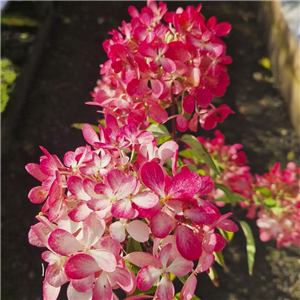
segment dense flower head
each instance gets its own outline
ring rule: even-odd
[[[276,163],[270,170],[270,172],[265,174],[262,176],[256,175],[255,186],[256,193],[255,198],[258,208],[258,217],[257,224],[260,229],[260,237],[262,241],[267,241],[272,238],[276,239],[278,249],[282,246],[288,246],[292,244],[300,246],[300,193],[299,182],[300,168],[298,168],[294,162],[289,162],[283,172],[280,168],[280,164]]]
[[[132,20],[128,23],[123,21],[120,27],[111,31],[112,38],[104,42],[103,46],[109,59],[101,67],[102,78],[99,82],[93,94],[95,100],[89,104],[101,106],[107,112],[114,115],[124,124],[132,123],[142,126],[148,126],[148,117],[161,124],[170,118],[166,109],[172,106],[177,106],[177,114],[170,117],[177,117],[177,129],[184,132],[189,128],[196,132],[198,122],[205,129],[210,129],[215,127],[217,123],[223,122],[227,115],[234,112],[225,104],[216,109],[211,103],[214,96],[219,97],[223,96],[229,83],[229,78],[226,65],[231,63],[232,59],[226,55],[226,46],[220,38],[228,34],[231,29],[231,24],[224,22],[217,24],[216,17],[211,17],[207,22],[200,12],[201,4],[196,8],[190,5],[185,9],[179,8],[174,12],[167,12],[167,4],[160,2],[158,6],[155,2],[150,0],[140,13],[133,5],[128,9]]]
[[[198,137],[199,142],[205,147],[217,165],[220,171],[220,175],[214,180],[215,182],[226,186],[234,193],[239,194],[250,201],[252,203],[240,202],[239,203],[242,207],[247,206],[249,210],[248,215],[250,218],[255,216],[254,204],[251,199],[253,194],[253,180],[252,175],[250,172],[250,167],[246,165],[247,163],[247,159],[245,153],[240,150],[244,147],[240,144],[226,144],[224,135],[218,130],[214,132],[215,138],[212,139],[208,138]],[[216,201],[217,206],[221,206],[226,203],[217,200],[224,196],[224,191],[218,188],[214,188],[213,192],[209,196],[212,201]],[[209,167],[203,163],[198,163],[196,167],[209,173]],[[191,159],[184,158],[185,163],[196,163]]]
[[[214,253],[222,250],[225,245],[223,237],[215,232],[215,228],[236,232],[237,226],[228,219],[232,213],[221,215],[216,207],[202,198],[212,191],[213,185],[208,175],[202,177],[185,167],[177,168],[178,144],[169,140],[158,147],[152,132],[140,130],[133,124],[121,127],[114,116],[107,114],[105,120],[106,128],[99,125],[98,132],[90,125],[85,124],[82,129],[84,137],[89,144],[66,153],[63,162],[56,156],[41,147],[44,155],[40,158],[40,164],[31,163],[26,166],[26,170],[42,183],[29,192],[29,199],[34,203],[43,205],[37,218],[39,222],[31,227],[29,234],[29,240],[32,245],[49,249],[42,254],[42,258],[49,264],[45,272],[44,287],[44,299],[57,299],[62,284],[69,283],[67,291],[68,299],[116,299],[114,289],[122,289],[128,296],[135,291],[136,287],[144,291],[157,284],[155,297],[162,300],[174,298],[174,288],[169,275],[183,276],[203,272],[209,269],[214,261]],[[149,252],[133,252],[129,249],[132,241],[154,249]],[[183,292],[196,288],[192,278],[184,287]],[[133,264],[141,268],[137,274],[132,271]],[[193,263],[196,259],[198,263],[195,269]],[[168,164],[171,172],[165,171]]]

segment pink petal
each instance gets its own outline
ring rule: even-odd
[[[202,253],[199,259],[198,264],[196,270],[196,272],[200,273],[203,272],[207,271],[213,264],[215,259],[214,255],[212,253],[208,253],[204,251],[202,251]]]
[[[177,127],[180,132],[184,132],[188,129],[189,125],[189,123],[187,119],[182,115],[178,115],[176,119],[176,125]]]
[[[122,179],[122,180],[119,186],[116,194],[116,198],[121,199],[122,199],[129,196],[134,190],[136,186],[137,182],[134,176],[130,175]]]
[[[166,268],[167,265],[169,260],[172,248],[172,244],[170,243],[168,243],[164,245],[159,253],[158,258],[161,261],[163,268]]]
[[[120,221],[116,221],[110,225],[109,230],[111,237],[121,243],[122,242],[124,241],[126,236],[125,234],[125,230],[124,226]]]
[[[130,96],[137,97],[141,97],[146,95],[149,90],[149,89],[147,86],[147,81],[149,80],[143,80],[133,79],[132,81],[128,83],[127,88],[127,92]]]
[[[86,203],[81,203],[83,204],[78,204],[78,206],[76,207],[68,213],[69,218],[73,221],[75,222],[79,222],[84,220],[89,216],[92,211],[87,205]]]
[[[135,265],[141,268],[150,265],[156,268],[160,268],[162,265],[160,261],[155,257],[149,253],[145,252],[132,252],[130,253],[124,257],[125,260],[130,262],[130,263]]]
[[[46,280],[44,280],[43,283],[43,299],[46,300],[55,300],[57,299],[60,292],[61,287],[54,287],[49,284],[48,284]]]
[[[92,290],[90,289],[89,291],[83,292],[79,292],[73,288],[72,283],[70,283],[67,289],[67,295],[68,299],[73,300],[90,300],[92,297]]]
[[[68,189],[72,195],[76,196],[78,199],[85,200],[90,200],[90,196],[84,191],[83,186],[83,179],[77,176],[70,176],[67,182],[67,185]]]
[[[213,223],[216,219],[217,218],[217,214],[216,213],[212,211],[211,213],[207,212],[201,205],[200,207],[191,209],[186,211],[185,210],[185,215],[190,218],[193,222],[199,225],[209,225]]]
[[[142,291],[145,291],[151,288],[154,284],[159,278],[159,276],[164,272],[161,270],[150,265],[148,266],[142,267],[138,273],[136,280],[138,288]]]
[[[158,195],[163,196],[164,196],[164,188],[165,184],[164,179],[164,175],[163,171],[161,167],[158,163],[152,161],[144,164],[141,170],[141,178],[144,184],[153,191],[157,193]]]
[[[115,256],[117,257],[119,255],[120,249],[120,243],[115,240],[109,236],[105,236],[107,237],[102,237],[99,244],[99,248],[102,249],[108,250],[110,252]]]
[[[153,217],[152,217],[150,221],[150,225],[151,231],[155,237],[160,238],[165,238],[171,231],[174,227],[176,223],[175,219],[163,212],[160,212]]]
[[[48,241],[49,245],[53,251],[61,255],[67,256],[67,255],[83,250],[83,247],[75,237],[70,233],[64,230],[60,229],[55,229],[50,235]]]
[[[191,171],[186,167],[183,167],[180,172],[174,176],[170,184],[167,189],[168,193],[168,195],[175,197],[173,198],[178,198],[186,196],[194,196],[199,190],[201,186],[201,178],[198,174]]]
[[[160,146],[158,150],[158,155],[161,160],[161,166],[167,159],[171,158],[175,158],[176,154],[177,155],[179,147],[177,143],[173,141],[167,141]]]
[[[112,288],[109,281],[106,273],[104,272],[103,272],[95,283],[95,285],[93,291],[93,295],[92,300],[113,300],[113,295]]]
[[[44,202],[48,195],[48,192],[44,191],[43,187],[41,186],[37,186],[33,188],[32,188],[29,193],[28,196],[29,200],[33,203],[35,204],[39,204],[43,202]]]
[[[210,232],[205,235],[205,236],[202,243],[203,247],[203,248],[206,252],[211,253],[213,252],[217,243],[217,237],[215,233],[210,233]]]
[[[184,276],[190,272],[192,270],[193,266],[193,262],[187,260],[182,257],[179,257],[175,259],[167,269],[168,271],[178,277],[180,277]]]
[[[188,260],[193,261],[199,258],[201,254],[202,250],[201,242],[199,240],[192,230],[184,226],[180,225],[177,230],[176,235],[176,243],[178,250],[183,257]]]
[[[144,242],[148,241],[149,237],[149,227],[143,222],[139,220],[134,220],[128,224],[127,230],[131,237],[135,240],[139,242]]]
[[[121,171],[117,169],[113,169],[107,174],[107,178],[109,185],[113,191],[115,191],[121,186],[121,182],[124,177],[125,177]],[[99,185],[96,185],[95,190],[98,194],[99,192],[97,189]]]
[[[42,181],[48,176],[42,172],[40,167],[41,166],[35,163],[30,163],[26,165],[25,168],[28,173],[35,178],[40,181]]]
[[[215,234],[217,239],[217,241],[216,245],[214,249],[215,252],[219,252],[223,250],[226,245],[226,243],[223,237],[219,234]]]
[[[195,97],[197,102],[200,106],[202,108],[207,108],[207,107],[211,102],[213,99],[213,95],[211,91],[205,88],[202,88],[197,90],[196,97]]]
[[[132,290],[134,284],[129,272],[126,270],[120,267],[117,267],[115,271],[109,274],[110,279],[111,279],[115,282],[126,292],[128,292]]]
[[[89,250],[90,255],[94,258],[98,265],[101,269],[107,272],[113,272],[116,268],[116,264],[117,264],[115,256],[110,252],[106,250],[98,249],[94,250]]]
[[[192,273],[184,284],[180,294],[180,297],[184,300],[191,300],[194,295],[197,284],[197,279],[195,275],[193,274]]]
[[[176,65],[173,60],[172,60],[168,58],[161,57],[160,60],[160,62],[164,70],[169,73],[174,73],[176,70]]]
[[[193,111],[195,106],[194,97],[192,95],[188,95],[188,96],[184,98],[183,102],[182,106],[183,104],[183,109],[186,113],[191,114],[192,114]]]
[[[117,201],[115,204],[113,204],[111,211],[112,215],[117,218],[129,218],[134,214],[134,210],[132,207],[131,201],[130,200],[125,198],[125,199]]]
[[[95,145],[95,142],[100,142],[98,135],[92,126],[88,124],[84,124],[82,128],[82,132],[85,139],[90,145]]]
[[[232,221],[228,219],[226,219],[222,221],[217,224],[217,227],[224,230],[232,232],[234,232],[238,231],[238,228],[236,224]]]
[[[164,275],[161,280],[158,284],[157,286],[157,290],[156,294],[157,296],[157,300],[172,300],[174,296],[175,292],[174,286],[172,282],[173,281],[168,280]]]
[[[105,221],[102,219],[100,220],[95,213],[91,213],[88,218],[84,221],[83,228],[83,238],[85,245],[86,248],[88,248],[96,243],[100,238],[103,234],[106,226]]]
[[[151,105],[149,109],[149,115],[155,122],[160,123],[164,123],[168,118],[168,114],[161,106],[157,105]]]
[[[73,256],[68,260],[65,266],[65,271],[68,277],[72,279],[82,279],[87,277],[98,271],[99,271],[99,267],[94,258],[89,255],[84,253],[80,253]]]
[[[30,230],[28,234],[29,243],[35,246],[40,247],[46,247],[48,244],[48,235],[52,230],[43,224],[42,223],[38,223],[34,225],[32,225]]]
[[[163,91],[163,85],[159,80],[155,79],[152,79],[150,80],[152,93],[155,98],[159,98]]]
[[[135,204],[141,208],[148,209],[153,207],[157,204],[159,200],[158,196],[151,192],[143,192],[136,195],[132,198],[132,200]]]
[[[73,279],[71,282],[72,287],[78,292],[83,293],[87,292],[92,289],[95,279],[95,278],[94,274],[91,274],[91,275],[85,278],[77,280]]]
[[[231,25],[228,23],[226,22],[222,22],[218,24],[215,28],[216,36],[222,37],[223,36],[227,35],[231,30]]]
[[[69,280],[64,270],[62,265],[58,264],[51,264],[53,265],[48,265],[45,275],[45,280],[51,285],[55,287],[59,287],[69,281]]]

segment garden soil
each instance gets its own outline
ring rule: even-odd
[[[53,2],[55,11],[55,19],[37,70],[15,129],[9,136],[9,147],[2,148],[2,300],[35,300],[42,299],[42,260],[40,256],[43,250],[32,246],[28,243],[27,236],[30,226],[36,223],[35,215],[39,213],[39,206],[30,203],[27,197],[29,190],[39,183],[26,172],[24,166],[30,162],[38,162],[42,153],[39,148],[41,144],[51,153],[62,159],[65,152],[85,144],[80,131],[73,128],[70,124],[83,122],[94,123],[102,116],[92,107],[84,104],[92,99],[90,94],[99,78],[99,65],[106,61],[106,55],[102,48],[103,41],[109,37],[107,32],[119,26],[122,20],[130,21],[126,8],[133,2],[110,1],[111,2]],[[221,125],[217,128],[225,134],[227,142],[243,144],[252,172],[262,174],[278,160],[283,166],[292,159],[299,164],[299,140],[290,122],[286,106],[281,95],[276,86],[276,79],[281,76],[274,70],[265,67],[262,59],[268,57],[264,30],[257,21],[258,2],[203,2],[202,12],[206,18],[215,15],[219,22],[228,20],[233,26],[232,32],[224,40],[227,45],[227,52],[233,59],[233,63],[228,67],[231,81],[225,96],[219,101],[230,105],[235,112]],[[248,275],[245,239],[241,229],[224,250],[227,272],[217,266],[219,288],[213,285],[206,274],[198,274],[197,295],[203,300],[292,300],[300,299],[299,281],[300,267],[299,248],[293,247],[277,250],[275,242],[262,243],[259,239],[258,232],[254,220],[249,222],[254,232],[256,244],[256,254],[253,275]],[[188,2],[167,2],[168,8],[175,10],[179,4],[186,6]],[[146,2],[134,2],[135,6],[141,8]],[[58,299],[66,299],[65,288]],[[213,136],[212,131],[208,133],[198,133]],[[197,1],[189,3],[197,6]]]

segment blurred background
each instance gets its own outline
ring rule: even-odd
[[[41,153],[39,146],[43,146],[62,160],[64,153],[85,144],[80,131],[72,127],[72,123],[95,123],[100,116],[93,107],[84,104],[92,99],[90,94],[99,78],[99,65],[108,59],[101,45],[109,36],[108,31],[118,27],[123,20],[129,21],[128,6],[133,4],[139,9],[145,6],[147,2],[105,1],[98,2],[66,1],[8,1],[5,6],[1,1],[1,110],[2,132],[1,196],[2,202],[1,226],[2,232],[2,273],[1,300],[42,300],[42,260],[40,256],[43,250],[32,246],[28,243],[27,236],[30,226],[36,223],[35,217],[40,208],[29,201],[26,194],[39,182],[25,172],[25,165],[30,162],[38,163]],[[201,11],[206,18],[216,15],[218,22],[225,21],[231,23],[233,28],[229,36],[223,39],[227,46],[227,52],[233,59],[229,72],[231,83],[220,103],[227,103],[235,112],[218,128],[225,134],[227,143],[239,143],[243,144],[252,172],[262,174],[278,160],[284,168],[287,162],[294,161],[299,165],[299,139],[290,119],[289,108],[280,89],[281,73],[275,68],[268,51],[267,26],[260,2],[235,1],[231,2],[221,2],[205,1]],[[257,246],[256,258],[253,276],[248,275],[245,241],[241,230],[225,249],[224,254],[228,269],[227,273],[217,266],[219,277],[219,288],[213,285],[206,274],[199,274],[198,279],[197,295],[203,300],[266,300],[270,299],[287,300],[300,298],[299,278],[300,268],[299,248],[293,247],[277,250],[274,241],[263,243],[259,240],[257,227],[254,220],[251,224]],[[177,2],[167,1],[168,9],[174,11],[180,4],[197,6],[197,2]],[[62,291],[59,299],[66,299],[66,293]],[[213,131],[205,135],[213,136]]]

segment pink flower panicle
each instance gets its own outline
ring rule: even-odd
[[[103,128],[99,124],[99,135],[89,124],[83,125],[83,135],[89,144],[66,153],[63,162],[43,148],[44,155],[40,159],[40,164],[29,163],[25,169],[42,183],[29,192],[29,198],[33,203],[42,204],[41,212],[37,217],[38,223],[32,226],[29,233],[29,242],[35,246],[48,248],[41,256],[49,264],[46,270],[43,287],[44,299],[56,299],[63,284],[68,283],[67,295],[68,299],[117,299],[114,290],[119,288],[129,295],[133,293],[137,287],[141,290],[147,290],[157,283],[155,296],[159,299],[174,299],[174,288],[170,278],[170,273],[180,277],[191,273],[191,278],[183,288],[183,294],[189,295],[189,290],[195,290],[194,274],[209,270],[214,261],[214,251],[221,251],[226,244],[222,236],[215,232],[215,228],[236,232],[237,226],[229,219],[231,212],[222,216],[214,205],[202,199],[212,191],[213,184],[208,176],[201,177],[183,166],[179,171],[173,162],[177,162],[178,146],[174,141],[167,141],[158,148],[153,133],[138,130],[135,125],[121,127],[113,115],[107,115],[105,121],[110,127]],[[150,253],[136,252],[127,253],[126,249],[130,239],[147,244],[150,238],[154,250]],[[172,174],[166,172],[165,167],[171,159]],[[136,276],[131,268],[131,264],[141,268]],[[198,260],[197,266],[194,270],[193,260]],[[190,299],[188,295],[182,298]]]
[[[240,144],[236,144],[230,145],[225,143],[225,136],[218,130],[214,132],[215,138],[212,139],[208,138],[198,137],[199,142],[205,147],[218,166],[220,171],[220,176],[214,179],[215,182],[226,186],[234,193],[239,194],[250,201],[252,198],[253,192],[253,180],[250,171],[250,167],[246,165],[247,161],[245,153],[241,150],[243,146]],[[224,192],[220,188],[215,188],[210,195],[210,201],[214,200],[218,206],[224,206],[225,202],[217,201],[220,197],[224,196]],[[251,204],[246,202],[238,202],[242,206],[248,206],[249,212],[248,216],[254,217],[255,212],[252,208],[252,200]],[[203,163],[197,164],[197,168],[201,169],[209,173],[209,167]],[[196,164],[192,159],[191,159],[184,158],[184,162]]]
[[[196,8],[190,5],[186,9],[178,8],[176,12],[167,12],[166,4],[161,2],[157,5],[154,1],[148,1],[147,6],[139,12],[135,7],[129,7],[129,13],[132,19],[129,23],[123,21],[120,27],[111,31],[112,38],[102,43],[109,59],[101,67],[102,78],[93,92],[94,102],[89,102],[89,104],[101,106],[107,112],[114,115],[118,120],[124,124],[132,123],[147,127],[149,117],[156,122],[163,123],[169,119],[167,108],[174,105],[178,106],[176,118],[177,128],[181,131],[191,130],[196,132],[198,123],[206,130],[214,128],[219,123],[223,122],[227,115],[234,112],[225,104],[217,108],[211,103],[214,96],[219,97],[223,96],[229,83],[229,78],[226,65],[230,64],[232,60],[226,53],[226,46],[220,38],[227,35],[231,29],[231,24],[224,22],[217,24],[216,17],[211,17],[206,23],[202,14],[200,14],[201,4]]]
[[[282,172],[280,169],[280,164],[276,163],[271,169],[269,173],[267,173],[262,176],[256,175],[255,178],[256,199],[258,208],[258,216],[257,225],[260,229],[260,237],[262,241],[267,241],[272,238],[276,239],[278,249],[282,246],[288,246],[292,244],[296,246],[300,246],[300,193],[299,182],[300,168],[297,167],[295,163],[290,162]]]
[[[282,246],[288,246],[292,244],[299,246],[300,236],[300,225],[299,221],[300,213],[300,206],[299,169],[294,162],[288,163],[285,170],[281,171],[279,162],[275,164],[267,174],[251,176],[250,169],[246,164],[247,160],[245,153],[241,151],[242,145],[238,144],[231,145],[225,144],[225,139],[223,134],[219,131],[215,131],[215,138],[213,139],[198,137],[198,139],[205,147],[218,166],[220,171],[220,175],[214,179],[215,183],[222,184],[228,187],[231,191],[244,197],[247,201],[239,201],[238,204],[248,210],[247,217],[252,218],[258,217],[257,221],[257,225],[260,229],[260,240],[267,241],[272,238],[276,239],[278,249]],[[225,193],[219,188],[214,187],[212,191],[206,198],[220,207],[226,204],[221,200]],[[182,160],[187,164],[196,164],[197,168],[209,173],[209,167],[203,163],[198,163],[189,157]]]

